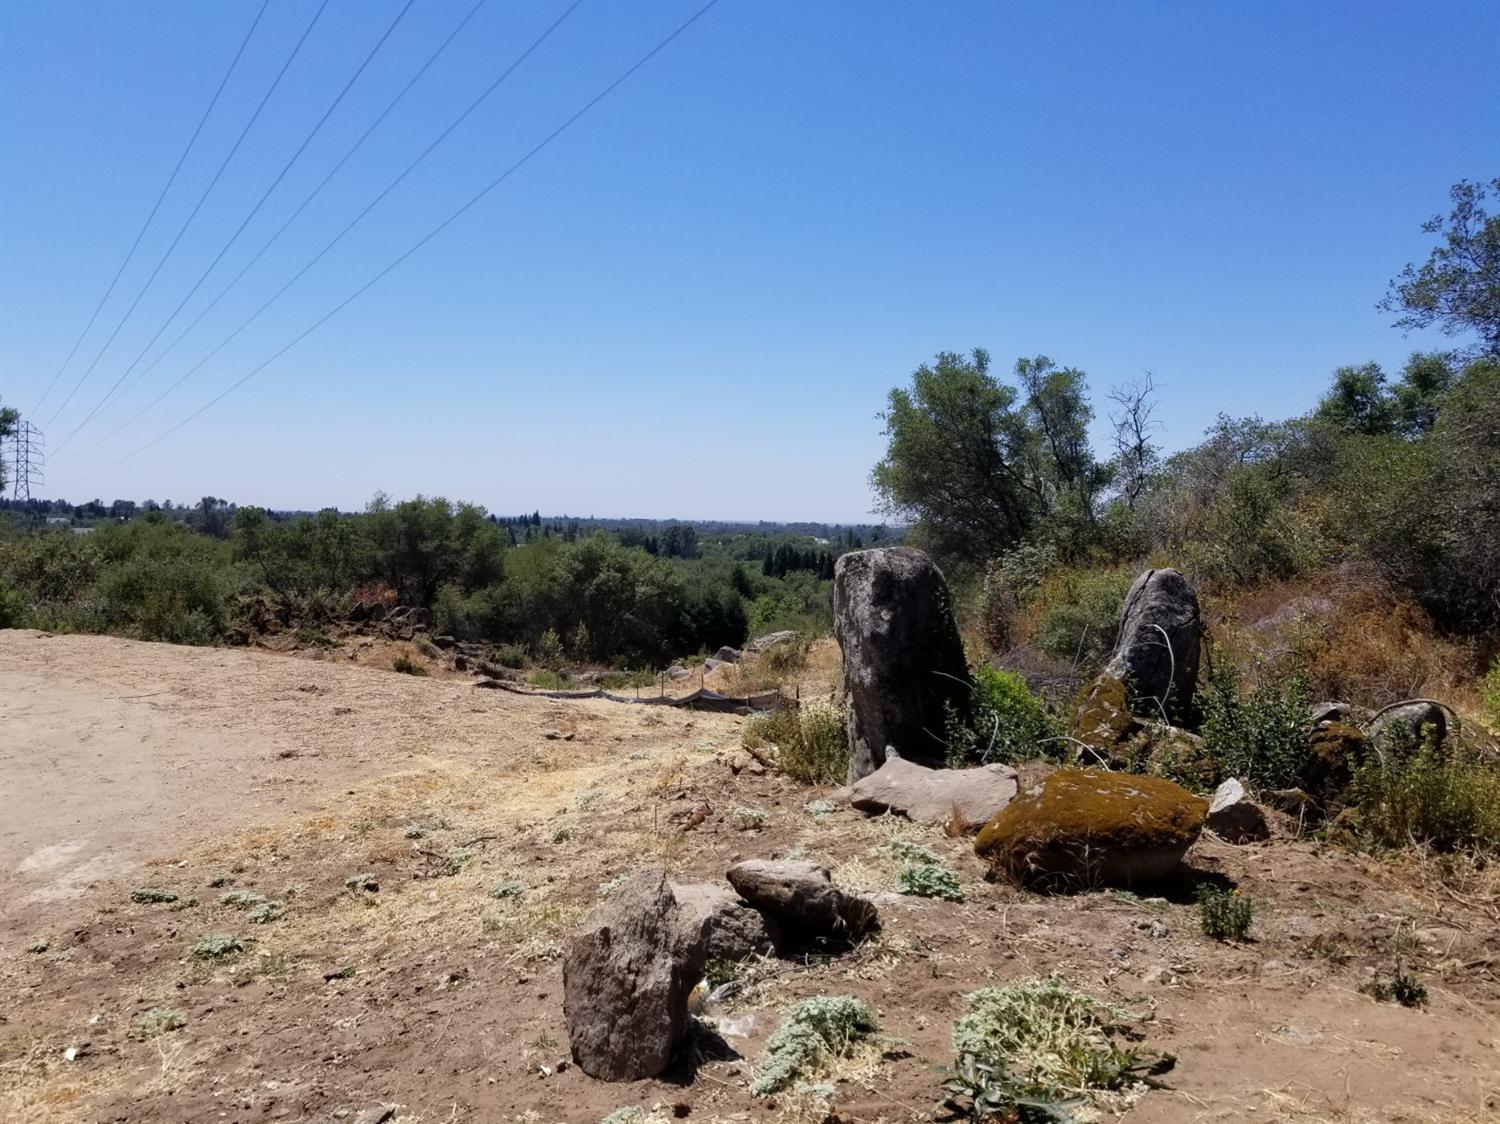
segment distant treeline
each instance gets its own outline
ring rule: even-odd
[[[536,657],[657,667],[677,656],[743,643],[751,633],[790,628],[817,635],[831,628],[830,574],[838,552],[864,540],[854,529],[832,529],[838,540],[750,531],[704,533],[693,524],[637,521],[615,534],[577,520],[492,516],[479,506],[421,497],[397,503],[379,494],[362,513],[323,512],[289,515],[206,496],[197,505],[90,503],[54,515],[85,521],[81,528],[13,517],[0,540],[0,626],[24,625],[63,631],[99,631],[188,643],[217,643],[230,627],[240,597],[268,595],[308,622],[332,619],[358,598],[385,597],[433,609],[435,631],[466,639],[521,646]],[[864,530],[878,541],[895,541],[900,535],[879,527]]]

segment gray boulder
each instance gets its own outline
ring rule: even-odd
[[[1431,735],[1439,742],[1446,736],[1446,717],[1441,706],[1425,700],[1417,700],[1412,703],[1381,712],[1370,724],[1366,732],[1368,737],[1383,754],[1389,752],[1400,738],[1409,738],[1413,747],[1421,741],[1424,729],[1430,727]]]
[[[1125,598],[1115,650],[1104,672],[1127,683],[1134,698],[1159,700],[1169,715],[1183,715],[1192,701],[1198,670],[1202,625],[1197,597],[1185,578],[1176,569],[1155,569],[1142,572]],[[1152,713],[1158,712],[1155,704],[1148,704]]]
[[[744,655],[758,655],[766,649],[781,642],[795,640],[799,634],[794,630],[779,630],[754,639],[745,645],[743,651]]]
[[[1238,844],[1261,841],[1269,838],[1271,833],[1264,811],[1251,801],[1241,782],[1231,777],[1220,785],[1213,796],[1205,822],[1207,827],[1227,842]]]
[[[962,769],[930,769],[889,753],[880,769],[852,784],[844,793],[854,808],[871,813],[895,812],[915,821],[947,823],[957,821],[967,830],[978,831],[1018,794],[1018,775],[1014,768],[1001,764]]]
[[[903,758],[940,767],[947,751],[942,739],[948,705],[965,715],[970,705],[971,685],[944,575],[923,552],[898,546],[843,554],[836,563],[834,588],[835,634],[843,655],[850,751],[848,779],[851,784],[874,772],[884,763],[886,746],[894,746]]]
[[[740,651],[730,646],[723,646],[715,652],[713,658],[725,663],[733,663],[738,661],[741,657]]]
[[[849,945],[878,928],[877,908],[868,899],[846,893],[833,884],[829,869],[813,862],[792,860],[745,860],[729,868],[726,876],[741,898],[777,924],[784,945],[793,949],[820,944]]]
[[[680,909],[681,919],[693,930],[706,923],[706,954],[709,959],[740,961],[751,955],[772,953],[777,946],[779,935],[776,924],[742,900],[729,888],[713,883],[674,884],[670,886]]]
[[[572,937],[563,959],[564,1008],[573,1057],[584,1073],[601,1080],[622,1081],[653,1077],[664,1071],[688,1025],[688,997],[703,973],[707,947],[707,918],[694,921],[678,903],[662,870],[647,870],[631,877],[590,913]]]

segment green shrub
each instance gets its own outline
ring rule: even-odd
[[[392,665],[394,670],[400,673],[423,678],[429,674],[426,668],[413,662],[409,657],[402,655],[394,658]]]
[[[941,865],[922,864],[906,867],[900,872],[897,882],[899,891],[904,894],[960,902],[965,898],[957,877],[952,871]]]
[[[27,599],[23,593],[6,582],[3,577],[0,577],[0,628],[21,628],[27,611]]]
[[[518,670],[526,667],[528,660],[527,652],[520,644],[508,643],[497,646],[493,652],[493,661],[501,666]]]
[[[1296,786],[1310,755],[1309,709],[1312,699],[1306,679],[1298,672],[1276,681],[1264,679],[1247,695],[1241,694],[1237,675],[1228,659],[1214,659],[1212,676],[1198,699],[1203,719],[1200,730],[1209,760],[1219,768],[1215,783],[1231,775],[1259,788],[1277,789]]]
[[[985,988],[968,996],[968,1010],[954,1025],[953,1042],[960,1062],[956,1077],[982,1078],[982,1088],[1039,1105],[1054,1104],[1079,1095],[1090,1099],[1102,1093],[1130,1091],[1148,1073],[1160,1072],[1172,1065],[1172,1058],[1148,1054],[1138,1047],[1121,1044],[1134,1036],[1132,1012],[1077,991],[1056,977],[1028,979],[999,988]]]
[[[1205,883],[1197,891],[1201,929],[1205,935],[1220,941],[1243,941],[1249,930],[1253,915],[1253,903],[1250,899],[1239,894],[1237,890],[1228,890]]]
[[[769,714],[752,719],[747,725],[743,736],[746,744],[753,747],[768,743],[777,745],[781,766],[788,776],[804,784],[828,784],[841,782],[847,776],[849,756],[846,725],[842,710],[828,704],[809,703],[798,706],[784,706]]]
[[[965,722],[949,706],[946,728],[949,764],[954,767],[998,762],[1006,763],[1049,756],[1060,757],[1063,743],[1050,741],[1062,733],[1062,724],[1048,712],[1043,701],[1030,691],[1024,679],[1017,673],[984,667],[975,674],[970,718]]]
[[[1484,710],[1484,721],[1493,733],[1500,734],[1500,658],[1497,658],[1492,664],[1481,685],[1480,691]]]
[[[1075,662],[1088,673],[1096,670],[1107,659],[1115,644],[1124,600],[1137,574],[1130,567],[1098,570],[1067,569],[1048,577],[1037,586],[1032,600],[1037,617],[1035,640],[1041,650],[1056,659]]]
[[[1353,790],[1360,828],[1381,844],[1395,846],[1422,844],[1444,850],[1471,849],[1500,850],[1500,767],[1457,745],[1449,752],[1429,743],[1409,756],[1396,750],[1382,761],[1374,755],[1357,770]]]
[[[847,1056],[857,1042],[876,1029],[874,1017],[865,1003],[850,997],[828,997],[819,996],[802,1001],[787,1014],[768,1041],[765,1054],[750,1087],[751,1095],[765,1097],[781,1091],[835,1057]]]
[[[170,890],[155,888],[137,888],[130,892],[130,900],[135,903],[142,904],[153,904],[172,903],[178,901],[179,895],[175,892]]]

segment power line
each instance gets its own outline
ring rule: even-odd
[[[87,448],[96,447],[150,411],[207,363],[261,315],[325,256],[377,206],[489,97],[493,94],[528,57],[582,4],[583,0],[573,0],[572,4],[551,24],[414,159],[347,224],[284,284],[212,349],[150,402],[99,442]]]
[[[91,363],[62,404],[47,421],[48,427],[65,408],[101,359],[150,287],[203,205],[264,108],[329,3],[328,0],[322,2],[239,136],[195,206],[133,301]]]
[[[262,0],[262,4],[210,101],[122,262],[65,359],[30,412],[34,413],[40,409],[64,371],[70,363],[114,290],[185,162],[240,60],[269,4],[269,0]]]
[[[163,349],[125,385],[116,401],[125,396],[169,354],[235,286],[303,212],[393,110],[466,26],[488,0],[477,0],[460,22],[319,183],[271,237],[241,269],[197,315],[177,337]],[[97,441],[77,452],[86,452],[103,444],[139,417],[139,412]]]
[[[515,162],[367,282],[265,360],[206,403],[159,435],[98,471],[108,471],[147,450],[185,426],[258,374],[362,295],[486,197],[649,62],[717,4],[720,0],[708,0],[698,10]]]
[[[341,90],[237,228],[182,299],[99,401],[56,447],[59,452],[95,415],[170,325],[244,231],[356,82],[416,1],[406,0],[405,4]]]

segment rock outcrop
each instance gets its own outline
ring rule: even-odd
[[[1007,765],[998,764],[962,769],[930,769],[898,757],[889,757],[879,769],[851,785],[844,793],[854,808],[871,813],[895,812],[918,822],[955,823],[967,830],[976,831],[995,816],[1018,794],[1017,770]]]
[[[844,892],[832,882],[829,869],[813,862],[795,860],[745,860],[731,867],[725,876],[741,897],[779,927],[782,946],[791,950],[816,946],[848,946],[879,927],[875,905],[863,897]]]
[[[1447,725],[1443,708],[1435,703],[1423,700],[1415,700],[1409,704],[1395,707],[1379,714],[1370,724],[1367,731],[1370,741],[1385,755],[1399,748],[1403,740],[1414,750],[1426,736],[1440,743],[1446,735]]]
[[[965,715],[970,707],[971,688],[962,645],[952,611],[948,588],[940,570],[924,553],[911,548],[897,547],[848,552],[837,560],[834,586],[835,634],[843,655],[850,751],[848,780],[851,784],[874,772],[885,762],[887,745],[895,748],[901,757],[926,765],[941,766],[946,752],[942,739],[948,705]]]
[[[1115,649],[1104,670],[1106,674],[1124,682],[1135,699],[1157,701],[1146,703],[1158,714],[1158,703],[1169,717],[1186,714],[1191,704],[1197,678],[1202,627],[1197,597],[1185,578],[1176,569],[1152,569],[1140,574],[1125,598]]]
[[[1018,881],[1064,889],[1080,888],[1101,884],[1132,885],[1160,879],[1173,871],[1202,830],[1209,803],[1172,782],[1159,778],[1085,769],[1064,769],[1050,775],[1038,789],[1016,798],[980,832],[975,851],[990,862],[997,874]]]
[[[649,869],[631,877],[590,913],[571,939],[563,960],[564,1007],[573,1057],[584,1073],[601,1080],[624,1081],[656,1076],[666,1069],[688,1023],[688,997],[702,975],[707,953],[707,917],[696,920],[678,903],[663,871]]]
[[[774,922],[748,904],[729,888],[713,883],[674,884],[671,889],[680,909],[680,917],[688,929],[688,938],[705,925],[705,950],[708,959],[739,961],[756,954],[769,954],[775,951],[779,937],[778,928]]]

